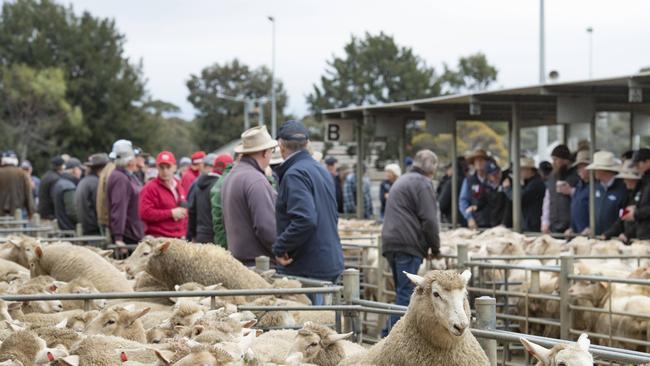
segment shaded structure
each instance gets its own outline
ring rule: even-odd
[[[327,124],[337,126],[337,130],[354,130],[354,137],[357,144],[357,176],[362,176],[362,164],[365,159],[362,140],[364,126],[373,123],[376,137],[398,136],[400,165],[404,163],[405,127],[408,122],[416,120],[425,120],[429,132],[433,134],[451,134],[453,174],[452,181],[452,225],[457,226],[458,214],[457,137],[456,121],[505,121],[509,123],[510,158],[514,180],[519,178],[520,128],[559,125],[565,126],[565,136],[578,136],[590,140],[590,152],[593,156],[596,143],[595,128],[596,112],[630,112],[631,147],[635,136],[650,136],[650,71],[626,76],[570,82],[541,84],[532,86],[462,94],[375,105],[354,106],[322,111]],[[513,183],[513,229],[521,232],[521,186]],[[590,232],[595,233],[595,221],[594,180],[592,175],[590,186]],[[362,202],[362,184],[357,186],[357,202]],[[357,205],[357,217],[362,217],[362,205]],[[578,124],[589,124],[587,130]]]

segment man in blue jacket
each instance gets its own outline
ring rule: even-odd
[[[272,248],[276,261],[279,265],[278,272],[285,274],[306,277],[335,282],[343,270],[343,254],[338,233],[338,217],[335,188],[331,181],[331,174],[320,164],[313,159],[307,149],[309,134],[305,126],[295,121],[289,121],[283,125],[278,134],[280,152],[285,161],[276,169],[279,179],[278,193],[276,207],[277,238]],[[312,301],[316,304],[320,302],[320,297],[312,297]]]
[[[617,179],[616,176],[620,170],[619,165],[612,153],[607,151],[599,151],[594,154],[593,161],[587,168],[589,170],[594,170],[594,176],[598,182],[595,195],[596,207],[595,206],[596,216],[595,235],[601,235],[615,223],[619,217],[619,211],[624,208],[627,202],[627,190],[624,183],[621,179]]]

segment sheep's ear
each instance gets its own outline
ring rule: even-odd
[[[609,289],[609,283],[605,282],[598,282],[598,285],[601,287],[606,290]]]
[[[587,334],[586,333],[582,333],[579,338],[577,342],[577,345],[579,349],[583,351],[588,352],[590,345],[590,341]]]
[[[528,353],[541,362],[546,365],[551,365],[549,357],[550,353],[550,350],[529,341],[524,338],[520,338],[520,341]]]
[[[13,322],[5,320],[5,322],[13,332],[17,332],[27,329]]]
[[[56,284],[53,284],[49,286],[45,289],[49,292],[53,294],[55,294],[58,288]]]
[[[23,303],[21,302],[6,302],[8,309],[8,310],[12,310],[12,311],[21,309],[23,305]]]
[[[176,284],[174,287],[175,291],[180,291],[180,285]]]
[[[109,249],[111,250],[102,250],[98,252],[99,255],[103,257],[108,257],[112,256],[113,252],[113,249]]]
[[[191,339],[189,339],[186,344],[187,344],[188,347],[192,348],[196,347],[201,346],[201,343],[198,342]]]
[[[298,335],[305,336],[309,336],[313,333],[312,332],[306,329],[302,329],[298,330]]]
[[[147,314],[152,309],[149,307],[147,307],[137,312],[134,312],[130,313],[131,321],[132,322],[133,322]]]
[[[402,272],[417,286],[422,286],[424,283],[424,278],[418,275],[409,273],[405,271]]]
[[[36,246],[34,250],[35,253],[38,258],[42,258],[43,254],[43,251],[40,245],[38,246]]]
[[[170,365],[171,363],[171,361],[164,355],[159,350],[155,350],[154,352],[156,356],[161,363],[165,365]]]
[[[192,330],[192,336],[195,337],[199,335],[204,331],[204,327],[200,325],[196,325]]]
[[[159,244],[159,245],[155,247],[154,252],[157,254],[161,254],[166,252],[169,248],[171,244],[171,242],[164,242],[166,243]]]
[[[218,290],[222,287],[222,283],[216,283],[218,284],[208,285],[210,286],[205,286],[204,289],[206,291]]]
[[[79,287],[78,289],[77,287],[76,293],[84,294],[88,294],[92,292],[91,291],[90,288],[86,287]]]
[[[347,338],[351,336],[354,332],[348,332],[350,333],[340,334],[332,334],[326,337],[324,341],[324,344],[328,345]]]
[[[65,329],[67,327],[67,323],[68,319],[66,318],[63,319],[63,320],[55,325],[55,328],[61,329]]]
[[[251,320],[242,322],[242,327],[245,328],[250,328],[257,324],[257,320],[255,319]]]
[[[466,285],[468,284],[470,279],[471,279],[472,274],[470,270],[467,269],[461,273],[461,277]]]
[[[135,311],[135,306],[134,304],[131,304],[124,306],[123,309],[129,312],[131,312]]]
[[[62,358],[60,358],[59,361],[62,361],[63,364],[70,366],[78,366],[80,362],[79,357],[78,355],[72,355]]]

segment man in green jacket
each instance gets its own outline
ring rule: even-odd
[[[210,191],[212,218],[214,237],[214,244],[218,245],[226,249],[228,248],[227,239],[223,218],[221,202],[221,190],[227,177],[234,166],[234,162],[226,166],[217,182],[215,183]]]

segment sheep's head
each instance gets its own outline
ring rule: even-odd
[[[174,311],[170,319],[171,326],[183,326],[190,327],[204,315],[204,311],[201,306],[193,303],[180,303]]]
[[[299,331],[289,354],[296,352],[298,352],[302,354],[304,362],[311,362],[318,357],[319,353],[331,350],[331,348],[339,346],[337,342],[346,338],[352,335],[352,333],[342,334],[338,334],[334,331],[322,325],[307,322]],[[345,356],[343,351],[341,349],[338,354]]]
[[[469,317],[470,313],[466,287],[472,273],[467,269],[461,274],[449,270],[443,271],[435,270],[428,273],[423,277],[405,272],[404,273],[416,286],[411,302],[412,306],[409,307],[409,312],[413,312],[418,324],[430,328],[436,324],[454,336],[461,336],[469,326]],[[426,329],[427,333],[439,331],[435,329]]]
[[[36,245],[33,250],[33,255],[28,255],[28,260],[30,272],[32,278],[40,276],[50,275],[41,266],[40,262],[44,255],[43,249],[40,245]]]
[[[150,255],[152,255],[154,248],[153,244],[149,240],[145,240],[140,242],[136,248],[128,258],[124,262],[124,269],[130,279],[134,278],[136,274],[145,270]]]
[[[605,282],[583,281],[582,280],[574,283],[569,289],[569,295],[574,298],[578,299],[589,300],[594,306],[598,306],[607,295],[609,291],[609,284]]]
[[[142,326],[141,322],[138,322],[139,318],[143,316],[149,312],[150,308],[145,308],[141,310],[133,310],[119,306],[114,306],[103,310],[86,326],[86,333],[91,335],[98,334],[118,336],[125,337],[125,334],[129,333],[131,327]]]
[[[24,235],[18,236],[10,236],[6,242],[0,246],[0,250],[3,258],[8,258],[27,268],[29,267],[29,260],[33,253],[33,248],[39,244],[38,240]]]
[[[62,286],[60,292],[63,293],[89,294],[94,293],[99,293],[99,290],[89,281],[85,279],[81,278],[77,278]],[[96,299],[94,300],[90,300],[90,308],[94,310],[98,310],[103,309],[106,305],[106,299]],[[83,300],[73,300],[71,301],[67,301],[64,304],[65,307],[70,309],[83,308]]]
[[[83,332],[87,325],[100,313],[96,310],[86,312],[82,313],[74,314],[67,319],[67,327],[78,332]]]
[[[564,344],[555,345],[552,349],[547,349],[523,338],[519,339],[528,353],[538,360],[537,366],[589,366],[593,365],[593,358],[589,351],[590,343],[587,334],[582,334],[576,343],[568,345]]]
[[[489,254],[494,255],[523,255],[525,254],[523,246],[523,243],[517,240],[513,237],[502,237],[500,238],[492,239],[489,244],[487,244],[486,248]]]
[[[650,279],[650,266],[646,265],[638,268],[634,270],[634,271],[630,273],[629,278],[642,279]]]

